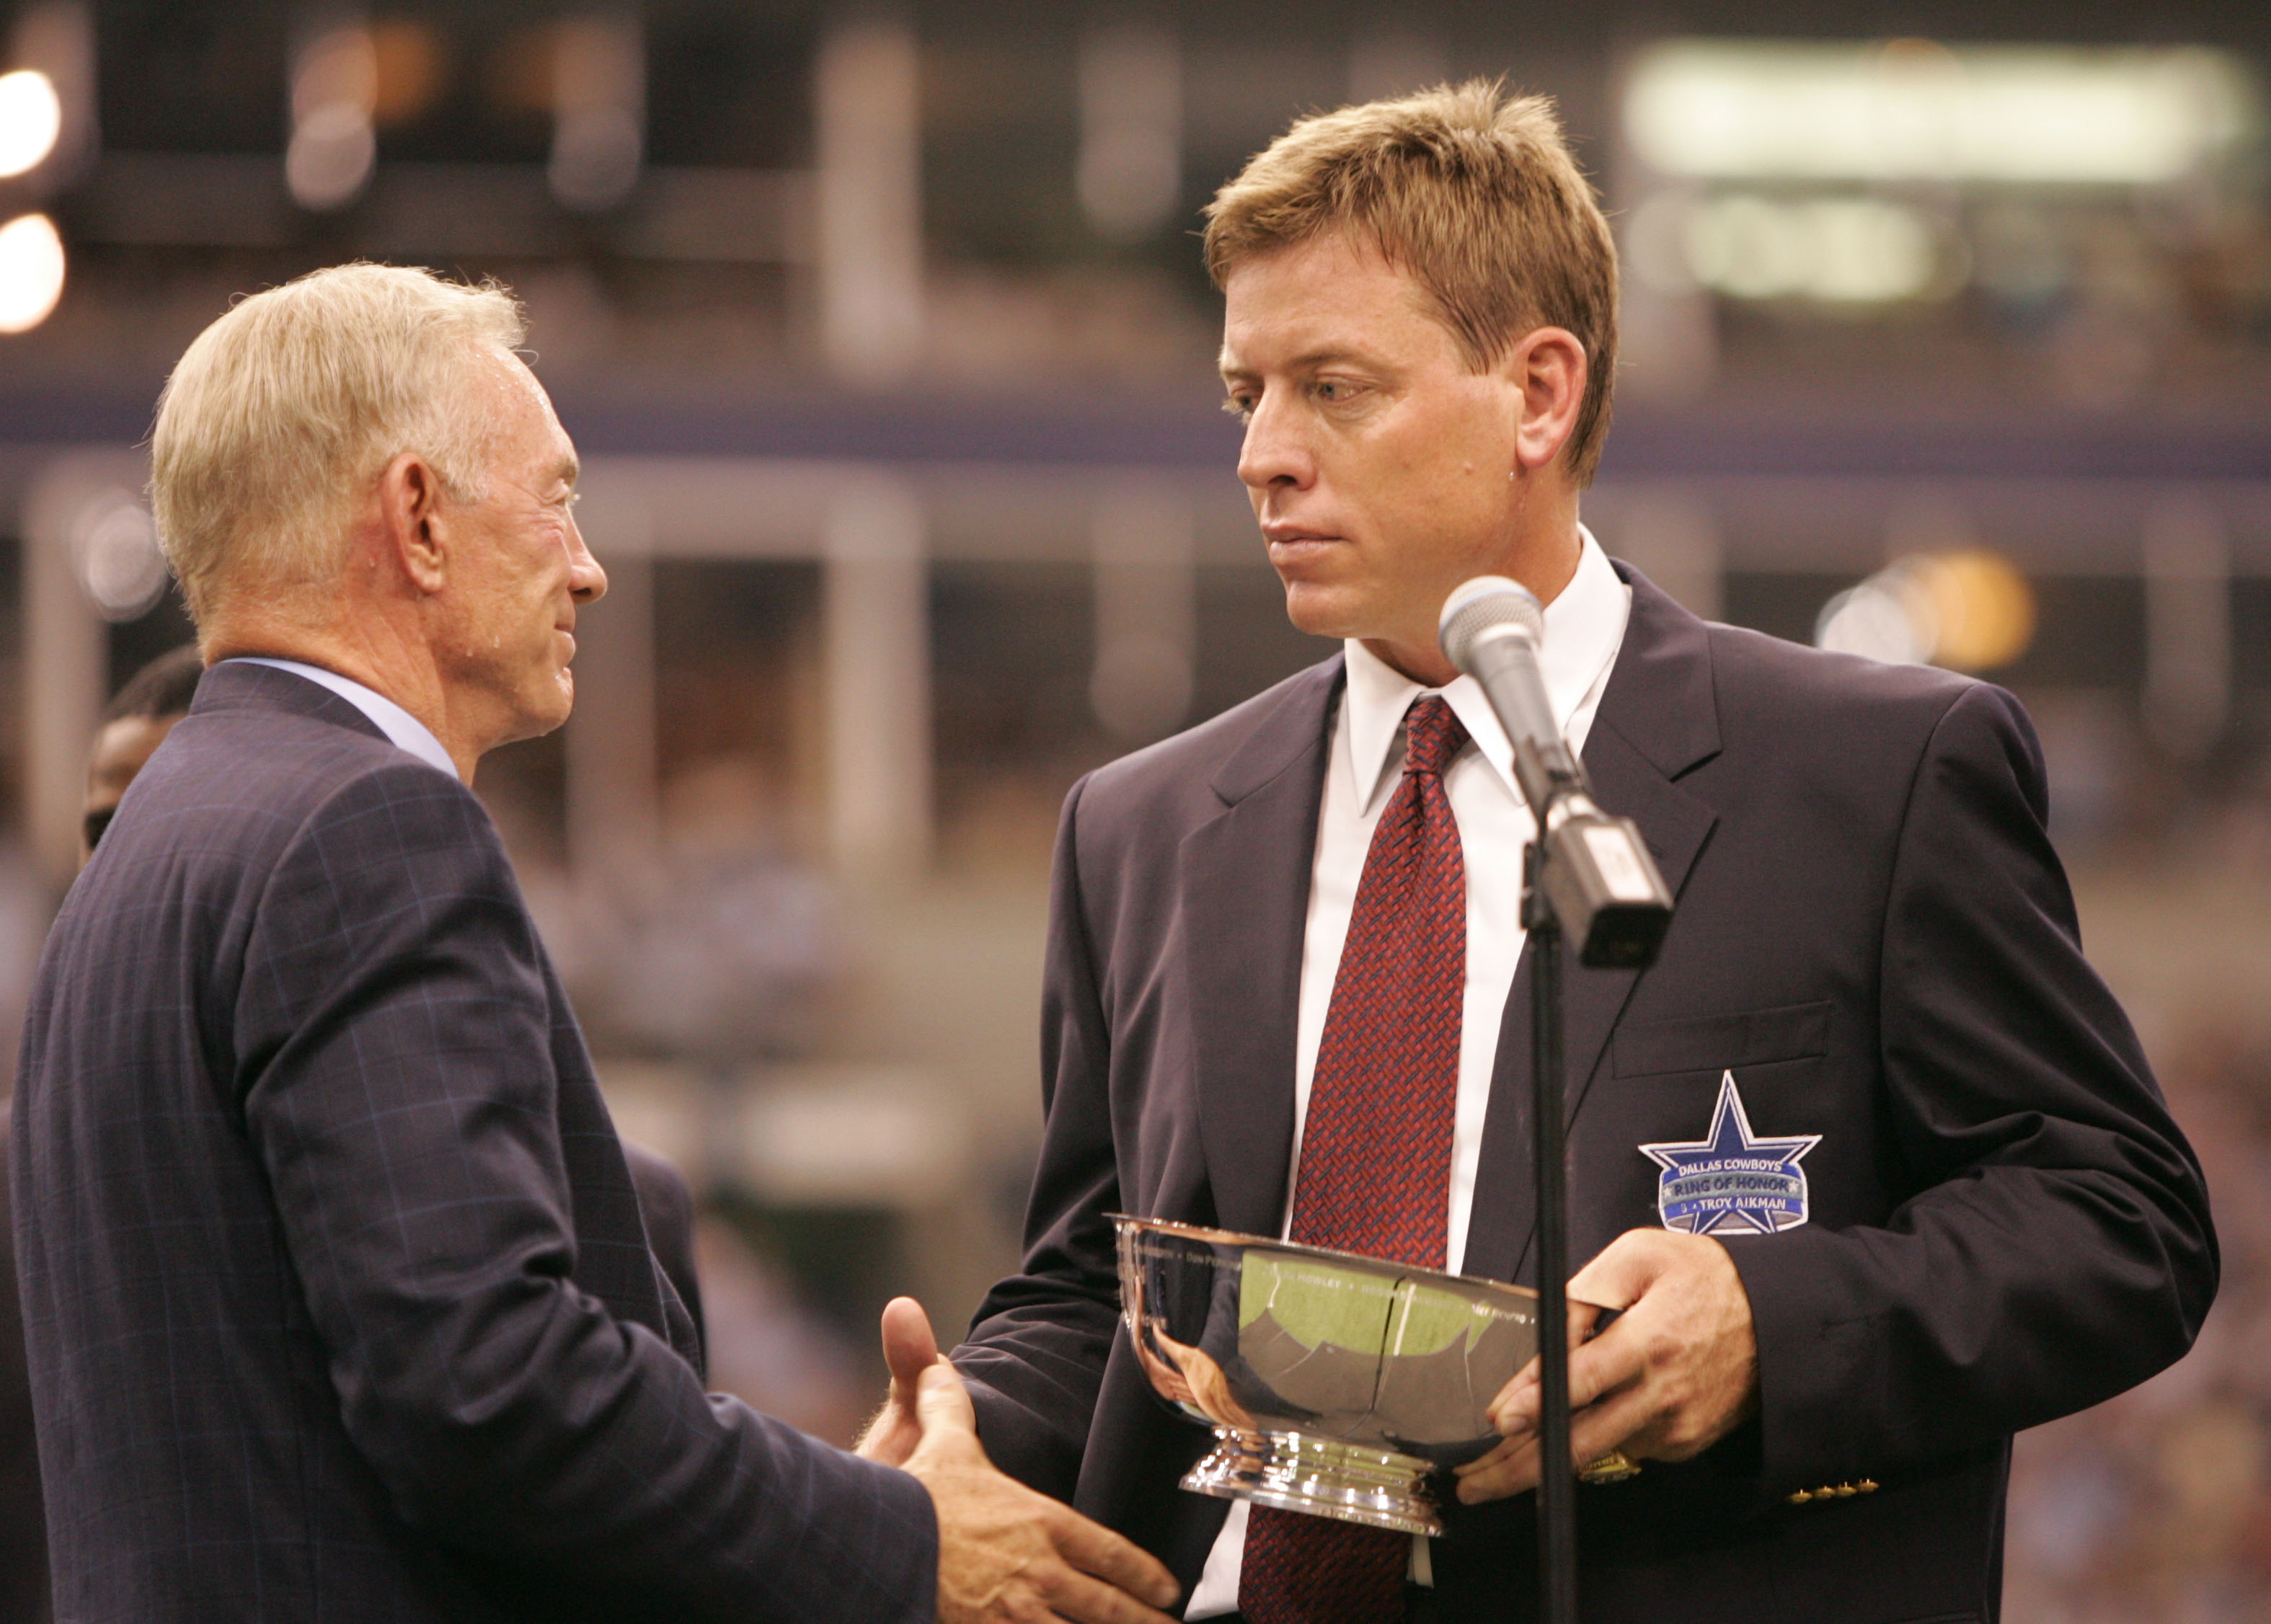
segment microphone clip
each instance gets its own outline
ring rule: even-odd
[[[1524,927],[1558,925],[1588,968],[1642,968],[1653,962],[1672,920],[1672,899],[1637,826],[1631,819],[1608,815],[1593,801],[1582,773],[1558,737],[1542,749],[1533,738],[1516,745],[1515,769],[1533,808],[1541,808],[1533,860],[1525,869]],[[1539,909],[1550,910],[1550,918],[1538,917]]]

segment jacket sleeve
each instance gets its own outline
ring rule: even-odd
[[[1109,1087],[1111,1046],[1082,892],[1077,827],[1084,780],[1067,798],[1055,850],[1044,987],[1042,1057],[1045,1133],[1025,1227],[1026,1248],[1019,1272],[997,1284],[979,1308],[967,1339],[951,1356],[970,1386],[985,1448],[1001,1470],[1059,1499],[1071,1499],[1119,1314],[1114,1234],[1107,1215],[1119,1208],[1120,1191]]]
[[[691,1190],[676,1165],[662,1154],[627,1138],[621,1141],[654,1257],[692,1326],[697,1374],[706,1374],[706,1322],[695,1259],[696,1222]]]
[[[834,1450],[732,1399],[705,1396],[696,1371],[645,1328],[622,1322],[573,1283],[576,1242],[561,1146],[541,953],[492,826],[464,786],[407,763],[361,777],[339,792],[295,834],[262,895],[234,1016],[242,1120],[262,1160],[346,1432],[406,1522],[477,1560],[533,1574],[613,1618],[927,1620],[934,1609],[936,1531],[928,1495],[915,1479]]]
[[[2200,1166],[2168,1112],[2124,1013],[2082,956],[2071,894],[2045,831],[2046,775],[2033,731],[2015,699],[1977,684],[1964,690],[1939,721],[1914,778],[1892,870],[1880,959],[1880,1109],[1912,1196],[1880,1226],[1833,1231],[1813,1226],[1728,1243],[1750,1299],[1759,1346],[1763,1487],[1772,1493],[1873,1476],[1981,1445],[2107,1398],[2168,1366],[2188,1349],[2216,1289],[2218,1257]]]

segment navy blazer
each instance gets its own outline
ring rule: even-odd
[[[2045,774],[2030,726],[2007,693],[1942,671],[1865,663],[1698,620],[1623,565],[1632,617],[1584,753],[1601,804],[1636,819],[1679,903],[1659,962],[1647,972],[1570,970],[1567,991],[1572,1254],[1583,1261],[1626,1230],[1658,1224],[1664,1166],[1640,1147],[1701,1142],[1731,1071],[1756,1136],[1807,1137],[1806,1222],[1726,1241],[1750,1298],[1759,1342],[1760,1414],[1702,1458],[1580,1493],[1582,1592],[1587,1619],[1645,1624],[1992,1620],[1999,1604],[2002,1500],[2010,1434],[2104,1398],[2162,1368],[2187,1348],[2214,1292],[2218,1264],[2201,1177],[2118,1008],[2082,957],[2069,890],[2044,831]],[[1111,1209],[1275,1235],[1287,1190],[1302,930],[1341,665],[1337,656],[1202,726],[1098,771],[1066,802],[1054,872],[1043,1028],[1046,1128],[1021,1273],[996,1285],[955,1360],[972,1382],[983,1440],[998,1463],[1158,1553],[1188,1589],[1219,1530],[1226,1505],[1175,1487],[1210,1440],[1151,1396],[1118,1323]],[[1524,962],[1506,1007],[1464,1268],[1500,1279],[1535,1280],[1530,1140],[1530,971]],[[1440,1605],[1449,1620],[1530,1619],[1537,1590],[1532,1495],[1449,1510],[1433,1556]]]
[[[0,1101],[0,1624],[45,1624],[51,1615],[44,1519],[29,1382],[24,1358],[5,1165],[9,1138],[10,1106]]]
[[[209,672],[190,711],[142,772],[57,919],[40,965],[23,1043],[12,1145],[18,1250],[59,1616],[88,1624],[237,1620],[928,1620],[934,1605],[936,1523],[923,1487],[702,1389],[693,1323],[652,1256],[626,1163],[576,1024],[487,815],[465,785],[394,748],[347,702],[286,671],[232,663]]]

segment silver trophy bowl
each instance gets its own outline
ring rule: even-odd
[[[1213,1427],[1217,1446],[1180,1482],[1188,1490],[1409,1533],[1441,1533],[1434,1479],[1500,1442],[1485,1409],[1537,1351],[1536,1293],[1510,1285],[1214,1229],[1114,1215],[1123,1312],[1139,1361],[1156,1391],[1183,1416]]]

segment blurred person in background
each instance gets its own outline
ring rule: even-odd
[[[702,1388],[692,1317],[659,1267],[577,1027],[470,779],[488,749],[559,726],[572,705],[573,624],[606,585],[572,518],[577,458],[517,349],[522,318],[508,294],[367,264],[318,272],[240,302],[193,343],[168,383],[153,443],[154,512],[209,664],[193,704],[137,776],[48,936],[26,1023],[12,1152],[18,1248],[58,1614],[84,1621],[263,1618],[958,1620],[1055,1610],[1113,1624],[1160,1618],[1119,1587],[1171,1600],[1166,1575],[1134,1547],[993,1470],[977,1445],[967,1395],[942,1361],[920,1375],[920,1441],[896,1471],[855,1458]]]
[[[154,751],[190,708],[205,666],[195,644],[183,644],[147,663],[134,674],[108,706],[91,749],[86,789],[82,811],[80,861],[83,866],[94,851],[127,789]]]
[[[1546,101],[1476,84],[1307,118],[1249,164],[1210,207],[1206,259],[1225,301],[1221,376],[1247,432],[1239,466],[1296,626],[1344,641],[1343,652],[1197,728],[1092,773],[1071,791],[1061,821],[1044,995],[1045,1134],[1020,1274],[998,1285],[956,1352],[994,1459],[1157,1551],[1193,1593],[1187,1615],[1287,1624],[1529,1618],[1537,1601],[1535,1365],[1492,1404],[1500,1446],[1462,1469],[1440,1542],[1179,1492],[1206,1438],[1158,1403],[1119,1329],[1115,1209],[1510,1279],[1534,1278],[1521,861],[1532,829],[1496,715],[1437,646],[1440,607],[1470,577],[1510,575],[1547,605],[1541,663],[1548,697],[1604,808],[1636,819],[1679,903],[1653,969],[1571,974],[1568,1045],[1573,1332],[1590,1330],[1588,1304],[1623,1312],[1571,1358],[1574,1466],[1619,1449],[1646,1469],[1581,1494],[1582,1605],[1593,1620],[1984,1620],[1997,1616],[2010,1434],[2136,1384],[2185,1352],[2216,1289],[2217,1256],[2201,1175],[2119,1008],[2082,957],[2067,884],[2046,835],[2044,762],[2027,717],[2006,692],[1939,669],[1880,666],[1701,622],[1599,548],[1577,515],[1607,428],[1615,356],[1617,266],[1608,227]],[[898,1304],[885,1321],[895,1396],[868,1442],[910,1444],[927,1327]],[[1712,1206],[1690,1187],[1732,1163],[1760,1194]]]

